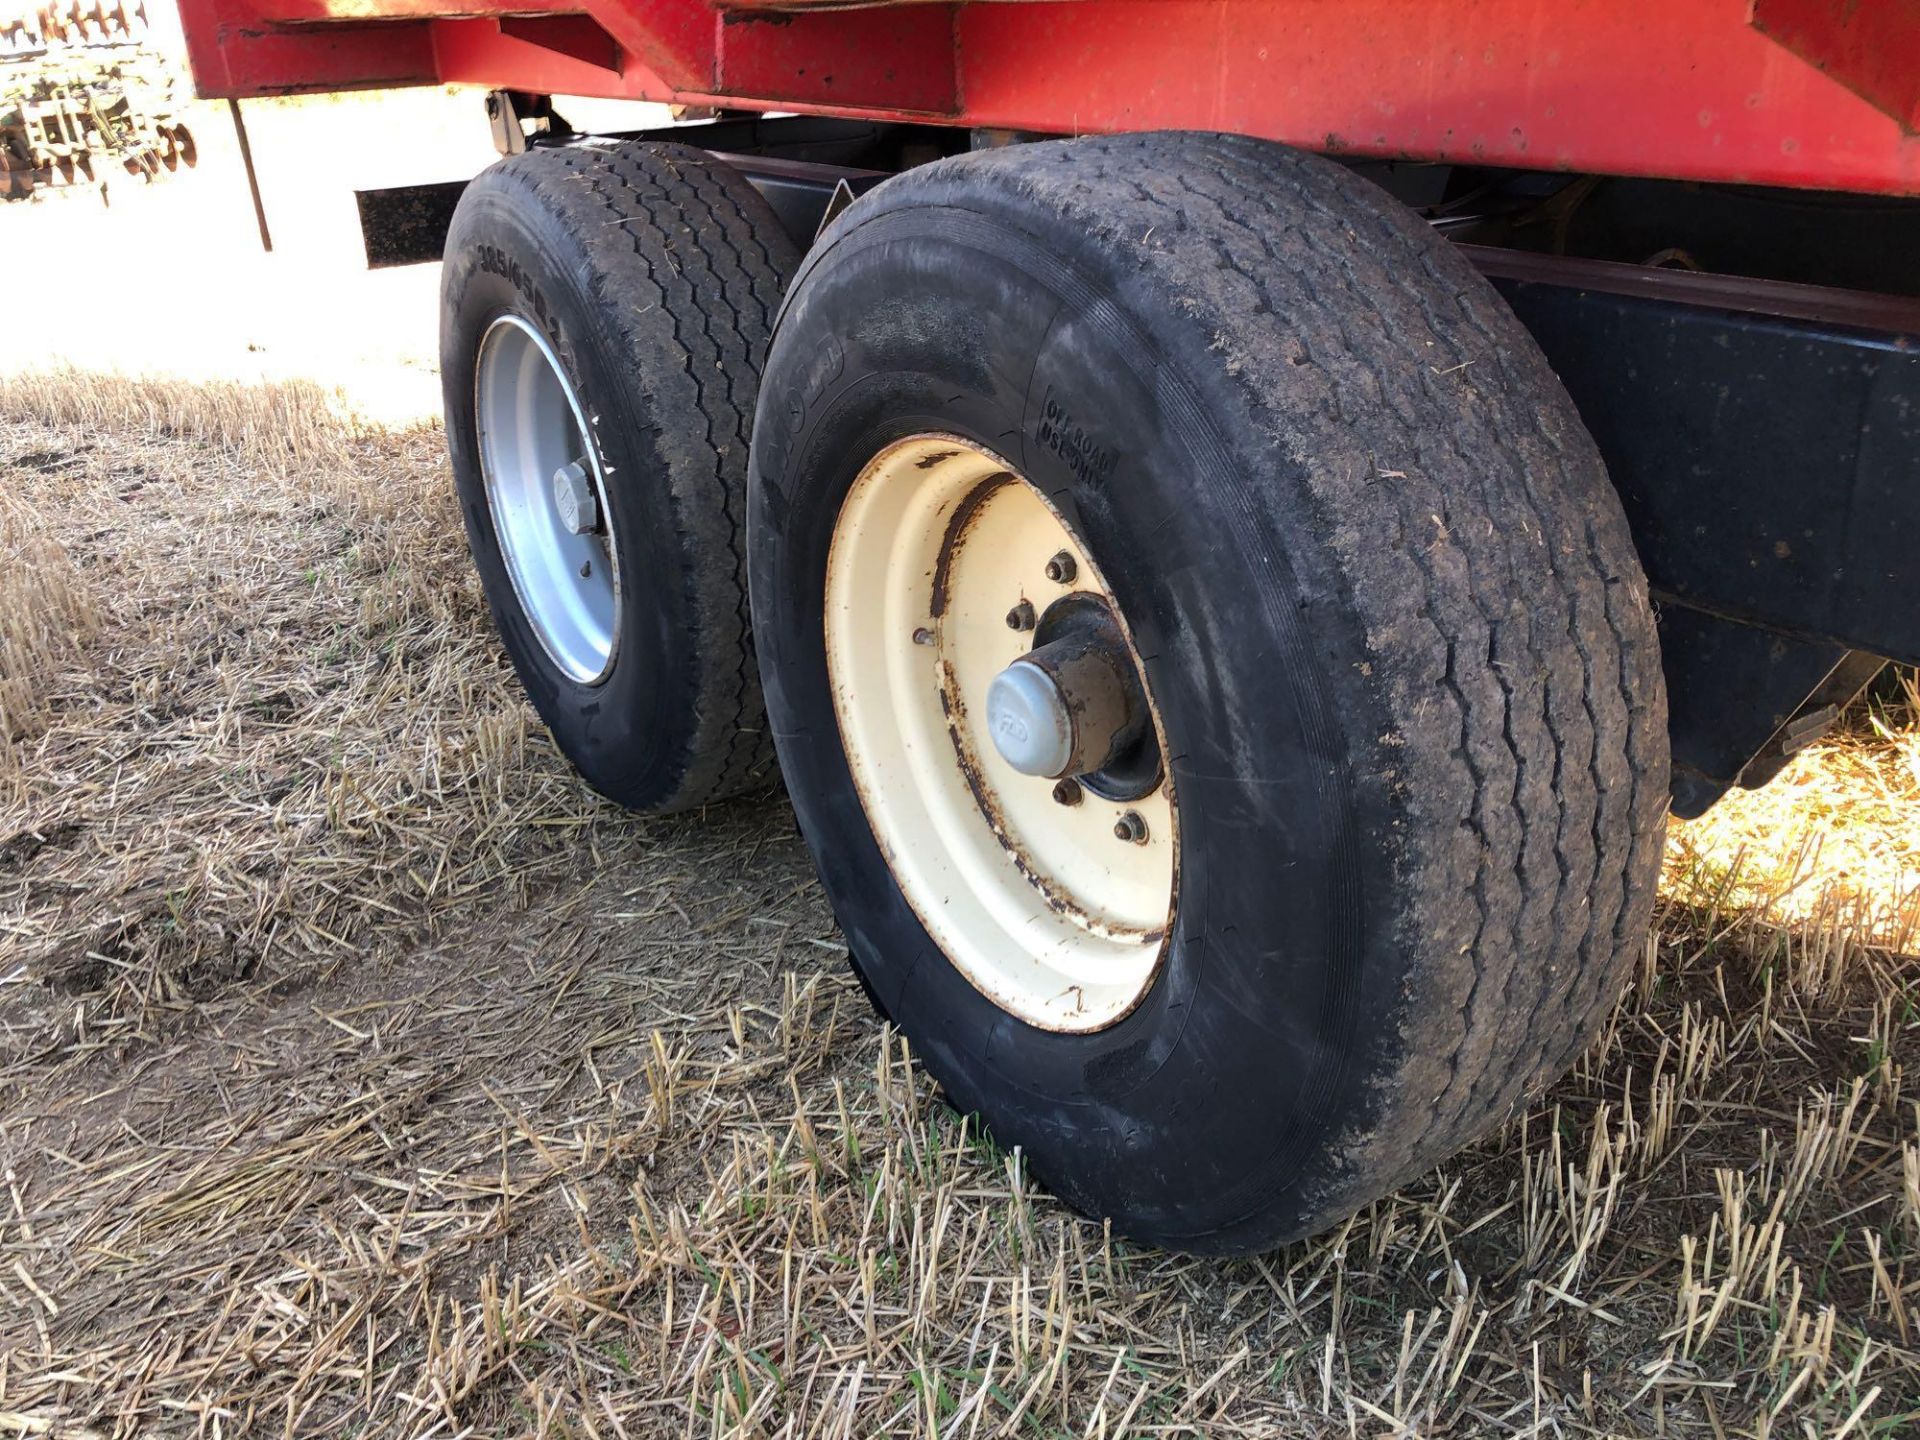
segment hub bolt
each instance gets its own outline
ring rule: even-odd
[[[582,462],[574,461],[557,469],[551,480],[552,497],[556,515],[563,530],[570,534],[585,535],[596,530],[600,523],[598,500],[591,477]]]
[[[1070,777],[1060,780],[1052,789],[1052,798],[1061,805],[1069,807],[1079,806],[1083,798],[1082,788],[1076,780]]]
[[[1136,811],[1129,810],[1123,813],[1115,823],[1114,832],[1116,838],[1133,843],[1140,844],[1146,843],[1148,836],[1148,829],[1144,818]]]
[[[1030,601],[1023,599],[1007,613],[1006,622],[1010,629],[1021,632],[1032,630],[1036,623],[1036,613],[1034,607]]]
[[[1045,566],[1045,574],[1048,580],[1061,585],[1067,585],[1073,583],[1077,575],[1077,564],[1071,552],[1063,550],[1052,557]]]

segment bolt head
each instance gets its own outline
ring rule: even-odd
[[[1054,786],[1051,793],[1055,802],[1063,806],[1071,807],[1081,805],[1083,798],[1082,788],[1077,781],[1070,777],[1058,781]]]
[[[577,460],[559,468],[552,477],[552,493],[556,515],[562,528],[571,534],[584,535],[596,530],[599,524],[598,503],[592,482],[584,466]]]
[[[1009,628],[1018,632],[1030,631],[1034,628],[1037,618],[1034,607],[1030,601],[1023,599],[1007,613],[1006,622]]]
[[[1077,562],[1070,552],[1063,550],[1052,557],[1045,566],[1046,578],[1055,583],[1065,585],[1073,583],[1077,576]]]

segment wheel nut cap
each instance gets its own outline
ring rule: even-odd
[[[594,531],[599,524],[598,505],[591,482],[583,466],[576,460],[555,471],[552,481],[554,505],[561,525],[569,534],[582,535]]]

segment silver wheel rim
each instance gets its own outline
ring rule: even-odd
[[[497,317],[483,336],[476,361],[475,412],[482,477],[496,538],[521,611],[553,664],[569,679],[586,685],[602,681],[613,666],[619,642],[620,587],[616,543],[603,473],[578,399],[546,337],[518,315]]]
[[[1137,1006],[1157,975],[1176,905],[1178,848],[1177,812],[1170,780],[1162,774],[1127,799],[1107,799],[1085,786],[1018,769],[996,740],[995,679],[1035,652],[1030,619],[1076,594],[1110,606],[1136,674],[1140,661],[1096,562],[1044,495],[989,450],[954,436],[930,433],[895,442],[867,462],[838,514],[828,562],[825,626],[827,668],[844,749],[868,821],[906,900],[951,963],[987,998],[1031,1026],[1080,1033],[1112,1025]],[[1143,699],[1162,755],[1166,742],[1142,672]]]

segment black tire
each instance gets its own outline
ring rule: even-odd
[[[1669,789],[1665,699],[1647,590],[1617,499],[1572,405],[1528,335],[1465,260],[1387,195],[1329,161],[1235,136],[1150,134],[1038,144],[938,162],[885,183],[836,220],[790,290],[769,360],[754,443],[752,595],[764,684],[785,780],[863,980],[961,1110],[977,1112],[1068,1202],[1137,1238],[1196,1252],[1242,1252],[1312,1233],[1451,1154],[1562,1072],[1596,1034],[1650,920]],[[823,573],[837,510],[859,466],[885,443],[927,429],[958,433],[1003,456],[1050,496],[1096,560],[1130,624],[1166,731],[1182,840],[1177,915],[1157,980],[1130,1015],[1092,1034],[1058,1034],[1016,1022],[946,963],[901,895],[873,838],[841,747],[823,657]]]
[[[744,493],[751,419],[772,320],[798,255],[765,202],[736,171],[687,146],[630,143],[535,150],[498,162],[467,186],[449,229],[443,274],[441,356],[448,442],[469,540],[498,631],[529,696],[562,751],[596,790],[638,811],[664,812],[697,806],[768,780],[774,766],[751,649],[744,534]],[[533,631],[507,575],[481,475],[475,420],[475,363],[480,340],[499,315],[519,314],[545,334],[590,417],[617,541],[620,644],[608,674],[596,683],[581,684],[557,668]]]

